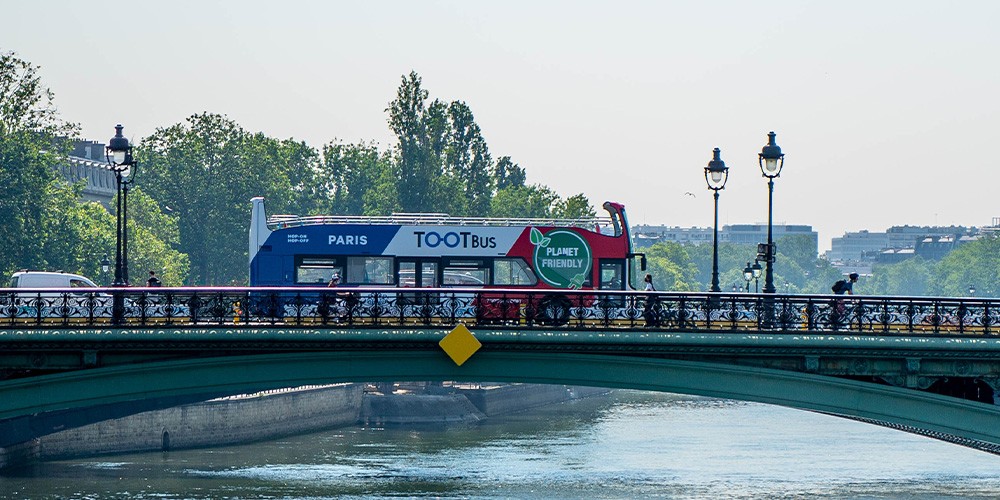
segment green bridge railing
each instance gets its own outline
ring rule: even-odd
[[[201,328],[208,326],[248,327],[255,326],[356,328],[439,327],[458,325],[521,329],[598,329],[696,331],[757,331],[807,333],[852,332],[882,335],[995,335],[1000,318],[997,300],[972,298],[704,293],[443,288],[184,288],[0,289],[0,330],[46,327],[51,329],[70,328],[146,327]]]

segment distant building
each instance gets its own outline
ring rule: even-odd
[[[931,260],[939,260],[956,248],[968,242],[977,240],[985,234],[991,234],[987,228],[980,229],[962,226],[907,226],[893,226],[884,232],[872,232],[865,230],[846,234],[842,237],[832,239],[831,249],[824,255],[837,269],[846,270],[869,269],[876,264],[894,264],[916,256]],[[994,223],[1000,222],[1000,218],[995,218]]]
[[[85,181],[81,199],[88,201],[96,201],[101,203],[109,209],[116,193],[115,174],[109,169],[105,155],[105,148],[104,144],[92,141],[75,141],[73,150],[67,158],[65,163],[61,164],[57,168],[62,178],[70,183]]]
[[[976,229],[962,226],[894,226],[883,232],[873,232],[866,230],[846,233],[841,237],[832,238],[831,248],[824,256],[835,265],[860,262],[874,262],[897,261],[909,256],[920,255],[926,258],[939,258],[959,244],[966,242],[968,238],[976,234]],[[900,252],[900,250],[912,250],[908,252]],[[919,242],[921,249],[917,250]]]
[[[713,240],[713,228],[643,225],[638,225],[631,228],[635,247],[647,247],[659,242],[671,242],[683,244],[711,244]],[[743,245],[754,245],[767,242],[767,224],[733,224],[723,226],[719,231],[719,242]],[[818,253],[818,234],[809,225],[793,225],[780,224],[772,226],[772,240],[777,241],[786,236],[797,235],[803,235],[809,237],[816,252]]]
[[[990,236],[1000,235],[1000,217],[993,217],[991,225],[987,226],[984,226],[979,229],[981,235],[992,235]]]

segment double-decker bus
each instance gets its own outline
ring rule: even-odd
[[[266,215],[264,198],[252,199],[252,218],[249,237],[250,286],[324,286],[336,275],[344,287],[376,287],[425,288],[460,287],[464,288],[622,290],[635,287],[636,258],[642,255],[633,253],[625,210],[623,204],[607,202],[603,205],[610,216],[579,219],[551,219],[456,217],[435,213],[399,214],[379,217]]]

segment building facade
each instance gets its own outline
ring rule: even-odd
[[[84,182],[82,197],[83,201],[96,201],[110,209],[116,192],[116,181],[114,172],[110,169],[105,156],[105,145],[94,141],[75,141],[73,150],[69,155],[64,163],[58,166],[58,172],[64,180],[70,183]]]
[[[713,228],[667,226],[663,225],[638,225],[631,228],[635,246],[640,248],[650,246],[659,242],[668,242],[699,245],[713,243]],[[719,231],[719,242],[753,246],[767,241],[767,224],[732,224],[723,226]],[[772,239],[777,241],[786,236],[805,236],[809,238],[814,249],[818,254],[818,234],[810,225],[796,225],[778,224],[772,226]]]
[[[955,226],[892,226],[884,232],[873,232],[866,230],[846,233],[841,237],[832,238],[831,249],[825,254],[826,258],[835,264],[855,262],[880,263],[892,263],[917,255],[931,259],[937,259],[958,246],[978,237],[979,232],[975,227]]]

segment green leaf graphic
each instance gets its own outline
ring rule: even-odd
[[[551,238],[547,237],[545,237],[541,240],[540,245],[542,247],[548,247],[551,241]]]
[[[530,242],[534,245],[538,245],[545,239],[541,232],[537,229],[532,226],[530,234]]]

